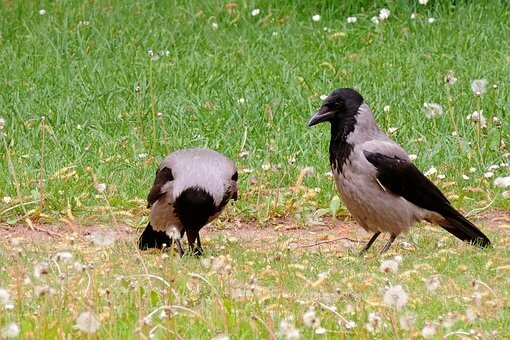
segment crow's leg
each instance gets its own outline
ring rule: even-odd
[[[397,235],[391,235],[390,239],[388,241],[381,251],[380,254],[382,254],[386,252],[390,247],[394,241],[396,239]]]
[[[367,252],[378,237],[381,233],[382,232],[376,232],[369,241],[364,248],[360,251],[360,255],[362,255]]]

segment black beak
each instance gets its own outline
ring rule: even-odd
[[[313,115],[308,123],[308,126],[312,126],[325,121],[329,120],[334,114],[334,112],[329,110],[328,106],[323,106]]]

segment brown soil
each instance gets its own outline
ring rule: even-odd
[[[230,221],[216,222],[202,230],[202,240],[207,244],[208,240],[222,237],[229,242],[241,242],[250,248],[265,249],[271,248],[279,250],[282,246],[296,248],[318,248],[333,251],[346,247],[354,247],[358,242],[365,243],[371,236],[351,221],[335,220],[328,218],[323,218],[303,226],[291,219],[273,220],[262,227],[258,222],[243,221]],[[90,237],[94,232],[109,231],[115,231],[119,240],[136,240],[141,230],[121,223],[117,231],[114,227],[96,225],[90,226],[83,225],[71,227],[67,225],[49,224],[35,224],[31,227],[24,224],[12,226],[5,224],[0,224],[0,244],[16,240],[26,243],[44,243],[52,241],[62,241],[74,238],[77,241],[89,242]],[[510,212],[494,211],[481,213],[470,219],[486,231],[495,230],[505,234],[510,233]]]

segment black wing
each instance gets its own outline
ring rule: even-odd
[[[444,212],[445,206],[451,206],[450,202],[434,184],[424,175],[418,170],[414,164],[404,159],[397,157],[389,157],[380,153],[375,153],[364,150],[364,154],[367,160],[375,166],[378,172],[377,178],[382,185],[394,194],[404,197],[405,199],[422,208],[440,213]]]
[[[402,197],[420,207],[438,213],[445,219],[438,222],[440,226],[461,240],[467,241],[480,246],[485,247],[490,246],[490,240],[472,223],[456,210],[438,188],[423,174],[418,170],[414,164],[404,159],[397,157],[390,157],[379,153],[375,153],[364,150],[364,155],[369,162],[374,165],[378,172],[377,179],[383,187],[393,193]]]
[[[156,177],[152,188],[148,195],[147,199],[148,203],[147,207],[150,208],[163,194],[161,191],[162,187],[169,181],[173,181],[174,179],[171,168],[166,167],[156,172]]]

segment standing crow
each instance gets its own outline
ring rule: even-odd
[[[456,210],[436,186],[416,168],[403,149],[380,130],[369,107],[359,93],[352,89],[342,88],[334,91],[325,99],[320,109],[313,115],[308,124],[310,126],[327,121],[331,123],[330,162],[337,186],[343,201],[355,220],[366,230],[375,233],[363,249],[362,253],[368,250],[382,232],[390,233],[390,238],[380,253],[386,252],[399,234],[406,233],[413,224],[422,220],[437,224],[461,240],[483,247],[490,246],[490,240],[472,223]]]
[[[178,248],[179,254],[184,255],[180,240],[186,232],[191,252],[196,255],[202,255],[202,248],[199,233],[200,229],[213,220],[220,214],[230,199],[237,200],[237,184],[238,174],[233,161],[218,152],[207,149],[186,149],[173,152],[164,159],[159,166],[153,186],[148,196],[148,208],[151,208],[150,221],[139,239],[139,248],[143,250],[149,248],[162,248],[164,244],[171,246],[173,238]]]

